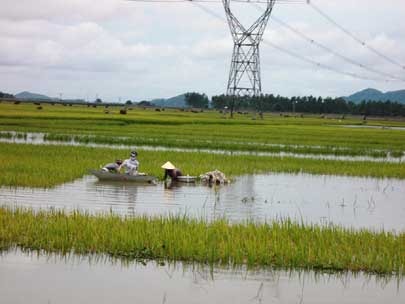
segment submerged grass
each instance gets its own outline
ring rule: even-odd
[[[358,176],[385,177],[405,179],[405,163],[387,163],[339,161],[275,157],[246,155],[228,155],[194,152],[146,151],[139,150],[138,158],[141,164],[139,170],[161,178],[163,173],[161,165],[169,160],[182,170],[184,174],[197,175],[216,169],[223,171],[227,176],[232,177],[244,174],[266,173],[275,172],[324,174]],[[42,187],[50,187],[79,178],[87,174],[90,169],[97,168],[118,158],[124,159],[128,157],[128,152],[118,149],[69,146],[17,144],[0,143],[0,185],[13,186]]]
[[[41,211],[37,212],[27,209],[10,209],[0,206],[0,248],[6,250],[11,247],[18,246],[24,249],[43,250],[49,252],[87,254],[106,254],[114,257],[134,259],[157,259],[187,261],[215,264],[283,267],[328,270],[343,270],[360,271],[389,274],[403,274],[405,265],[405,233],[395,234],[388,232],[373,232],[365,230],[360,231],[331,226],[325,227],[301,224],[286,220],[264,224],[246,223],[230,225],[225,219],[210,223],[196,219],[190,219],[185,216],[124,218],[110,214],[106,215],[91,216],[77,212],[67,213],[63,211]]]
[[[307,154],[324,155],[347,156],[366,156],[378,158],[384,158],[389,155],[392,157],[401,157],[404,155],[403,151],[388,151],[368,149],[358,148],[337,148],[333,146],[310,146],[288,145],[282,145],[261,143],[237,142],[233,141],[220,143],[207,140],[200,140],[196,138],[188,140],[180,139],[160,139],[134,136],[128,137],[108,136],[74,135],[52,133],[44,135],[44,141],[52,141],[73,142],[87,144],[92,143],[114,145],[130,145],[157,146],[161,146],[171,148],[180,148],[221,150],[226,151],[246,151],[253,152],[284,153]]]
[[[0,138],[11,139],[27,139],[27,133],[21,132],[10,132],[4,131],[6,132],[0,132]]]

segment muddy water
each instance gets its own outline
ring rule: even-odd
[[[23,253],[17,251],[0,255],[0,303],[16,304],[29,303],[33,304],[54,303],[96,304],[111,303],[175,303],[179,304],[200,303],[236,303],[340,303],[388,303],[392,304],[405,302],[405,281],[398,278],[382,278],[360,274],[316,274],[312,272],[289,272],[277,270],[248,271],[241,269],[237,270],[213,269],[197,265],[170,265],[160,266],[151,261],[147,265],[135,264],[123,264],[111,261],[106,258],[92,259],[74,256],[62,258],[58,257]]]
[[[351,161],[387,162],[392,163],[401,163],[405,162],[405,154],[401,157],[394,157],[390,156],[386,157],[356,156],[350,156],[326,154],[303,154],[288,152],[263,152],[241,151],[214,150],[210,149],[179,148],[159,146],[149,146],[141,145],[136,148],[141,150],[160,151],[189,152],[195,152],[210,153],[228,155],[246,155],[263,156],[286,157],[309,159],[328,160]],[[0,133],[10,133],[15,135],[11,138],[0,138],[0,142],[24,144],[47,145],[59,145],[107,148],[132,150],[134,146],[105,144],[91,143],[84,143],[73,140],[69,141],[59,141],[45,140],[45,133],[21,133],[10,131],[0,131]],[[24,137],[18,137],[17,134],[22,134],[27,135]],[[276,145],[274,146],[288,147],[284,145]]]
[[[268,174],[270,175],[241,176],[229,185],[211,188],[200,184],[164,184],[150,185],[110,182],[99,182],[96,178],[91,176],[47,190],[24,188],[0,188],[0,205],[21,206],[37,208],[57,208],[85,210],[91,212],[113,212],[131,216],[146,214],[150,215],[185,214],[191,216],[201,217],[211,220],[221,217],[225,217],[234,222],[249,220],[260,222],[287,217],[308,223],[328,224],[333,223],[347,227],[364,228],[379,230],[383,229],[401,231],[405,230],[405,180],[364,178],[336,176],[324,176],[305,174]]]

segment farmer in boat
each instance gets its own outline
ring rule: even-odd
[[[110,163],[105,165],[102,169],[103,171],[113,173],[119,173],[120,167],[122,165],[123,161],[121,160],[116,160],[115,163]]]
[[[162,165],[161,169],[162,168],[165,169],[164,178],[165,181],[168,176],[172,179],[170,180],[174,181],[177,180],[177,177],[182,176],[182,172],[177,168],[169,161]]]
[[[119,169],[123,168],[121,167],[125,168],[125,174],[130,175],[138,175],[139,160],[138,162],[137,157],[138,153],[136,151],[132,151],[130,155],[130,158],[125,160],[121,165]]]

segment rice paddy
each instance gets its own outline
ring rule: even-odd
[[[370,120],[366,121],[353,117],[343,119],[339,116],[324,118],[314,116],[302,117],[266,114],[264,120],[252,120],[252,115],[239,115],[234,119],[228,119],[216,112],[207,111],[200,113],[182,112],[178,110],[168,110],[157,112],[152,109],[135,108],[126,115],[118,115],[118,109],[109,109],[109,114],[104,113],[104,107],[90,108],[80,106],[66,107],[45,105],[43,110],[39,111],[32,105],[13,105],[2,103],[0,107],[0,131],[41,132],[47,133],[48,139],[69,140],[74,137],[77,141],[113,144],[156,145],[170,147],[199,148],[228,150],[309,153],[341,155],[365,155],[379,157],[389,155],[400,157],[405,150],[405,131],[390,129],[342,128],[343,125],[405,126],[405,122],[393,120]]]
[[[68,214],[62,211],[50,211],[36,212],[26,209],[14,209],[0,208],[0,247],[4,250],[16,246],[25,249],[52,252],[86,254],[100,254],[129,259],[146,259],[171,260],[228,265],[238,265],[245,264],[251,267],[266,266],[326,270],[347,270],[386,274],[403,274],[405,263],[405,233],[395,234],[387,232],[355,231],[338,227],[320,227],[312,225],[304,225],[286,220],[263,224],[248,223],[231,225],[224,219],[209,224],[201,220],[190,219],[186,216],[122,218],[114,215],[91,216],[76,212]]]
[[[70,107],[43,105],[41,111],[29,104],[15,105],[0,103],[0,137],[8,139],[15,135],[25,140],[28,132],[44,132],[47,140],[70,141],[116,145],[122,144],[135,147],[143,145],[168,147],[169,151],[150,151],[139,149],[140,171],[162,178],[161,165],[170,160],[186,174],[197,175],[216,169],[223,171],[231,179],[241,175],[276,172],[321,174],[405,179],[405,163],[308,159],[291,157],[247,155],[235,155],[195,152],[170,151],[170,148],[187,148],[231,151],[284,152],[313,154],[403,158],[405,147],[405,134],[404,130],[363,128],[341,128],[345,125],[405,126],[405,122],[392,120],[363,120],[353,117],[307,117],[273,114],[266,114],[264,120],[257,120],[248,115],[237,115],[235,119],[228,119],[222,114],[210,111],[195,113],[176,110],[130,109],[127,115],[119,115],[117,109],[93,108],[74,106]],[[387,274],[403,274],[405,262],[405,234],[401,231],[397,233],[299,223],[286,218],[266,223],[247,222],[231,224],[225,219],[208,222],[186,216],[151,217],[145,216],[129,218],[112,214],[91,215],[84,213],[52,210],[12,209],[0,206],[0,247],[4,250],[15,247],[48,252],[87,254],[103,254],[124,259],[155,259],[229,265],[267,266],[327,270],[348,270]],[[113,148],[74,146],[0,143],[0,186],[51,188],[87,175],[88,171],[118,159],[127,159],[129,151]]]
[[[161,165],[169,160],[178,166],[185,174],[198,175],[218,168],[231,178],[244,174],[251,174],[269,172],[278,172],[323,174],[380,177],[405,178],[405,164],[364,162],[338,161],[276,157],[259,157],[251,155],[225,155],[193,152],[151,151],[145,151],[139,150],[138,158],[141,164],[140,171],[162,178],[162,173]],[[97,168],[118,158],[123,159],[128,158],[128,152],[118,149],[82,147],[69,146],[16,144],[0,143],[1,156],[0,161],[0,185],[11,186],[40,187],[52,187],[62,183],[72,181],[87,174],[90,169]]]

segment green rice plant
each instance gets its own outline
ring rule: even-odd
[[[18,132],[16,133],[15,133],[14,137],[18,139],[24,139],[26,140],[28,135],[26,133]]]
[[[399,158],[404,156],[404,152],[403,151],[399,151],[395,150],[397,151],[392,151],[390,152],[390,156]]]
[[[207,150],[207,149],[225,151],[259,152],[276,153],[287,152],[285,153],[300,154],[329,155],[342,156],[367,156],[379,158],[386,158],[389,152],[378,150],[372,150],[355,148],[341,149],[330,146],[317,147],[311,146],[278,145],[252,144],[236,142],[224,142],[220,143],[195,139],[190,140],[176,139],[161,139],[132,136],[133,137],[94,136],[72,135],[51,133],[44,136],[44,140],[49,141],[60,141],[69,142],[73,141],[77,143],[89,144],[90,143],[116,145],[129,145],[154,146],[173,148],[200,149]],[[394,157],[400,157],[403,155],[398,152],[389,154]]]
[[[140,171],[162,178],[163,174],[161,165],[170,160],[186,174],[197,175],[216,169],[223,171],[230,178],[245,174],[269,173],[275,172],[325,174],[338,175],[361,176],[399,178],[405,179],[405,164],[383,162],[379,163],[371,162],[334,161],[328,160],[304,159],[289,157],[277,157],[246,155],[227,155],[208,153],[192,152],[153,151],[138,150],[138,158],[140,162]],[[116,159],[124,159],[129,157],[129,151],[118,149],[69,146],[17,144],[0,143],[0,172],[0,186],[52,187],[79,178],[89,173],[89,169],[96,169]]]
[[[14,138],[15,134],[12,132],[0,132],[0,138],[10,139]]]
[[[44,141],[56,141],[69,142],[73,140],[73,136],[65,134],[44,134]]]
[[[390,151],[405,151],[405,131],[385,129],[344,128],[345,124],[352,125],[361,125],[363,121],[357,118],[349,118],[343,121],[336,119],[321,119],[312,115],[304,118],[294,117],[286,118],[266,113],[264,120],[253,120],[248,116],[238,116],[234,119],[224,119],[218,112],[208,111],[200,113],[181,112],[177,110],[167,110],[163,112],[156,112],[152,110],[135,109],[126,115],[119,115],[117,111],[111,110],[113,114],[105,115],[102,108],[94,109],[80,106],[66,107],[50,107],[38,112],[32,105],[14,105],[5,103],[0,105],[0,130],[26,132],[40,132],[78,136],[78,140],[88,141],[92,140],[104,143],[121,143],[123,137],[130,138],[125,140],[137,145],[147,144],[171,147],[205,148],[212,149],[251,151],[259,151],[346,155],[364,155],[382,157]],[[405,126],[405,121],[393,121],[375,120],[367,123],[382,126]]]
[[[24,132],[10,132],[4,131],[6,132],[0,132],[0,138],[11,139],[22,139],[27,140],[28,134]]]
[[[275,222],[260,224],[250,222],[230,225],[225,219],[209,223],[198,219],[191,219],[186,216],[124,218],[111,214],[92,216],[75,211],[71,213],[56,210],[35,212],[28,209],[10,209],[0,206],[0,248],[4,250],[17,246],[23,249],[45,251],[50,253],[103,254],[118,258],[133,259],[152,259],[230,265],[266,266],[337,271],[346,270],[385,274],[404,274],[405,264],[405,234],[380,231],[354,230],[333,226],[304,225],[287,219]]]
[[[219,143],[210,141],[194,139],[187,140],[181,139],[164,139],[150,138],[134,136],[130,137],[75,135],[52,133],[44,133],[44,141],[49,141],[72,142],[85,144],[96,143],[94,144],[123,145],[153,146],[171,148],[199,149],[203,150],[212,149],[210,150],[229,151],[277,153],[305,154],[324,155],[347,156],[364,156],[380,158],[385,158],[388,154],[392,157],[402,157],[403,151],[398,151],[390,152],[386,151],[355,148],[338,148],[331,146],[308,146],[286,145],[258,144],[235,142],[223,142]],[[5,138],[27,138],[27,133],[19,133],[3,132]]]

